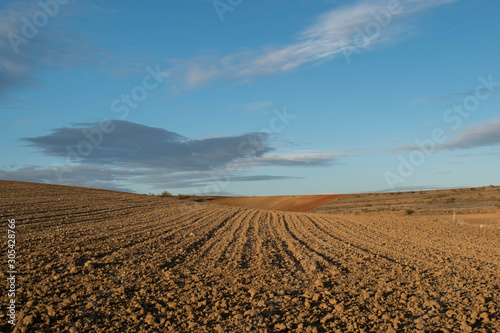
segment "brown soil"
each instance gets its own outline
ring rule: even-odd
[[[210,203],[248,208],[265,209],[285,211],[296,212],[307,212],[331,202],[332,201],[342,197],[342,195],[302,195],[300,196],[276,196],[254,197],[213,197],[209,198]]]
[[[16,219],[18,268],[17,321],[16,330],[22,332],[384,332],[500,332],[500,276],[500,230],[404,217],[358,216],[284,212],[230,207],[165,198],[98,190],[0,181],[0,214],[2,221]],[[6,298],[1,298],[4,310],[0,312],[0,331],[7,332],[10,328],[6,316]],[[6,269],[5,263],[1,272],[4,282]]]

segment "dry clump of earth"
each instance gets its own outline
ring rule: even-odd
[[[3,223],[12,218],[16,220],[18,266],[16,332],[371,332],[500,332],[500,230],[417,219],[411,216],[358,216],[288,212],[231,207],[166,198],[109,191],[27,183],[0,181],[0,213]],[[0,331],[12,330],[4,310],[0,314]],[[5,279],[7,269],[4,263],[0,278]]]

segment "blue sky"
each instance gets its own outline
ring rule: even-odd
[[[126,191],[242,195],[316,194],[499,185],[498,166],[500,159],[500,75],[499,60],[500,3],[494,1],[426,0],[345,1],[246,0],[238,1],[153,1],[143,2],[46,0],[40,1],[5,1],[0,4],[0,76],[1,148],[0,179],[41,182],[122,190]]]

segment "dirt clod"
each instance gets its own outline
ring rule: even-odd
[[[426,220],[411,216],[364,216],[284,212],[225,206],[159,197],[81,188],[0,181],[1,220],[16,219],[16,255],[19,261],[17,280],[18,321],[16,325],[19,332],[361,332],[500,332],[500,327],[500,275],[500,230]],[[0,311],[0,332],[10,329],[5,311]]]

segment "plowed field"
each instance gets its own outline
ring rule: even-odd
[[[211,203],[248,208],[264,209],[297,212],[307,212],[319,207],[327,204],[343,196],[344,195],[303,195],[299,196],[276,196],[254,197],[213,197],[209,199]]]
[[[78,188],[0,181],[0,215],[2,219],[2,236],[7,234],[6,219],[16,219],[17,283],[16,331],[25,332],[275,332],[500,332],[500,230],[421,220],[408,217],[377,217],[279,212],[180,201],[176,199]],[[1,331],[11,330],[6,313],[7,297],[2,294]],[[1,274],[4,282],[7,274],[5,258]]]

